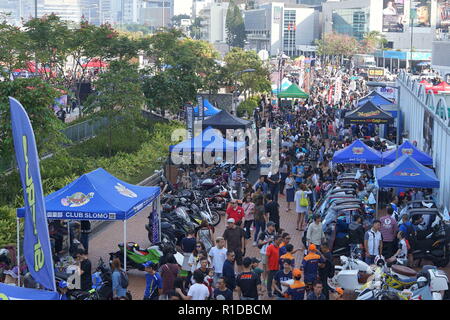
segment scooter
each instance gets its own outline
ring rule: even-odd
[[[340,256],[341,266],[335,266],[336,272],[334,278],[328,279],[328,283],[331,288],[335,289],[336,287],[340,287],[346,290],[356,290],[360,288],[367,280],[369,276],[373,274],[373,270],[368,264],[361,260],[355,257],[355,253],[353,250],[350,257]]]

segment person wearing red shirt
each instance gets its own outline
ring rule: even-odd
[[[227,209],[226,211],[227,219],[233,218],[235,220],[235,224],[239,226],[240,226],[245,215],[244,210],[242,206],[238,205],[237,200],[231,200],[230,204],[231,204]]]
[[[282,241],[281,237],[277,235],[274,239],[273,243],[268,247],[266,252],[267,258],[268,264],[267,262],[268,268],[267,291],[268,295],[271,299],[272,295],[272,282],[276,273],[278,272],[279,268],[279,247]]]

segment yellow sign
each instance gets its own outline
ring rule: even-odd
[[[369,69],[368,74],[373,77],[378,76],[384,76],[384,69]]]

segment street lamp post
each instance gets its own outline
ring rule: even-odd
[[[398,159],[398,155],[400,139],[400,96],[401,90],[400,86],[395,86],[380,82],[373,82],[369,81],[368,83],[367,81],[367,86],[372,87],[379,87],[384,88],[388,87],[393,88],[398,90],[397,105],[397,124],[396,133],[397,131],[396,138],[396,159]]]

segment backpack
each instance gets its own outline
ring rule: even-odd
[[[299,203],[301,207],[308,207],[309,203],[307,197],[305,197],[305,192],[303,191],[301,191],[301,196],[300,201]]]
[[[129,283],[128,277],[126,273],[122,270],[118,271],[120,272],[120,286],[125,289],[128,287]]]

